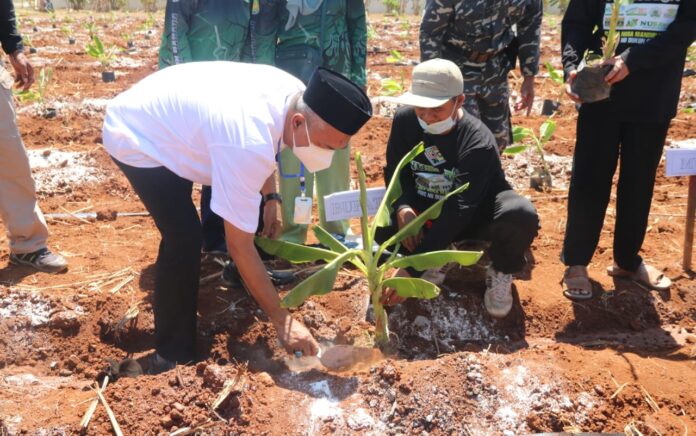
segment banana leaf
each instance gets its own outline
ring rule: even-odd
[[[371,238],[373,241],[377,227],[385,227],[389,225],[391,220],[390,216],[393,210],[392,205],[402,194],[402,189],[400,183],[400,173],[404,167],[408,164],[418,155],[424,151],[424,143],[420,142],[407,154],[403,157],[397,166],[387,188],[385,195],[376,212],[373,221],[370,231]]]
[[[530,129],[518,126],[517,126],[513,128],[513,143],[517,143],[525,139],[533,134],[533,133]]]
[[[345,245],[335,238],[328,232],[320,226],[314,224],[313,229],[315,236],[320,242],[338,255],[349,250]],[[367,274],[367,270],[363,262],[357,257],[355,257],[349,261],[365,274]]]
[[[339,254],[349,250],[345,245],[335,238],[328,232],[320,226],[314,225],[312,228],[315,236],[319,242],[333,251]]]
[[[411,267],[417,270],[422,271],[428,269],[441,267],[449,263],[455,262],[463,266],[469,266],[475,264],[480,258],[483,252],[449,250],[437,251],[398,258],[391,262],[390,266],[396,268],[402,268]]]
[[[556,123],[552,120],[546,120],[540,127],[540,139],[542,144],[547,142],[551,137],[556,129]]]
[[[503,154],[508,155],[514,155],[524,151],[528,149],[528,145],[514,145],[512,146],[507,147],[503,150]]]
[[[330,292],[333,288],[338,271],[344,263],[359,254],[357,250],[349,250],[334,259],[320,270],[305,279],[289,292],[282,300],[280,306],[284,308],[296,307],[303,303],[307,298],[313,295],[322,295]]]
[[[410,222],[384,243],[382,245],[379,249],[385,249],[391,246],[407,237],[412,236],[418,233],[426,221],[430,219],[436,219],[440,214],[445,201],[454,195],[456,195],[469,188],[469,183],[467,183],[450,192],[427,209]]]
[[[419,278],[412,278],[396,277],[384,280],[383,285],[384,288],[394,288],[399,296],[407,298],[412,298],[431,299],[437,297],[441,290],[434,284]]]
[[[329,262],[338,257],[339,253],[319,248],[311,247],[307,246],[280,240],[275,240],[262,237],[256,237],[255,242],[263,251],[269,254],[280,257],[293,263],[300,263],[313,262],[321,260]]]
[[[361,153],[357,152],[355,158],[358,171],[360,192],[360,198],[361,214],[360,219],[363,242],[363,248],[366,250],[371,250],[373,237],[374,236],[370,230],[367,212],[367,198],[366,193],[367,189],[366,184],[366,177],[363,165],[362,164],[362,158]]]

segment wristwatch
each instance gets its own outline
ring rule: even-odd
[[[270,193],[263,196],[263,198],[264,202],[268,202],[272,200],[276,200],[280,203],[282,203],[282,198],[280,194],[275,192],[274,193]]]

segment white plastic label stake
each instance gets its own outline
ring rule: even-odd
[[[312,220],[312,198],[310,197],[300,196],[295,198],[294,217],[294,224],[311,224]]]

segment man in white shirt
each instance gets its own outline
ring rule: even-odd
[[[230,62],[202,62],[177,65],[154,73],[114,99],[108,104],[103,131],[103,144],[129,180],[153,218],[162,236],[156,266],[154,304],[156,353],[152,356],[150,372],[158,372],[195,359],[196,305],[200,268],[201,232],[200,221],[191,197],[193,182],[212,186],[211,209],[224,219],[228,250],[250,292],[271,320],[284,347],[290,352],[314,355],[318,352],[318,344],[306,328],[279,306],[279,297],[254,246],[262,194],[266,200],[263,235],[273,237],[278,235],[277,204],[281,200],[275,191],[275,157],[282,148],[289,147],[311,172],[329,167],[334,150],[344,148],[350,139],[372,115],[368,95],[345,77],[325,69],[318,69],[306,88],[298,79],[274,67]]]

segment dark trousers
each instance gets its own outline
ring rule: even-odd
[[[450,243],[466,239],[477,239],[491,242],[487,252],[495,270],[506,274],[518,273],[526,264],[525,253],[538,233],[539,225],[539,219],[536,210],[530,201],[512,190],[507,190],[497,194],[492,204],[480,205],[470,224],[460,228],[454,228],[451,232],[452,238],[436,250],[445,250]],[[393,219],[394,225],[378,229],[375,237],[378,243],[384,242],[396,232],[397,228]],[[423,273],[408,269],[412,275],[419,275]],[[402,247],[402,254],[410,254]],[[424,229],[426,236],[429,229]]]
[[[618,181],[613,251],[615,261],[619,267],[629,271],[635,271],[642,261],[639,251],[644,240],[651,203],[656,172],[661,157],[669,122],[619,122],[610,102],[604,102],[581,106],[577,122],[577,135],[569,193],[567,223],[562,258],[565,265],[588,265],[598,244],[611,191],[613,178],[619,158],[621,162]]]
[[[201,230],[201,223],[191,196],[193,183],[178,176],[164,167],[150,168],[136,168],[116,161],[152,217],[161,235],[161,239],[155,269],[155,286],[153,303],[156,351],[164,358],[182,363],[194,360],[195,354],[197,299],[200,272]]]
[[[212,190],[210,186],[202,186],[200,204],[203,241],[203,249],[206,251],[216,251],[227,252],[225,237],[224,224],[224,220],[210,209],[211,194]]]

